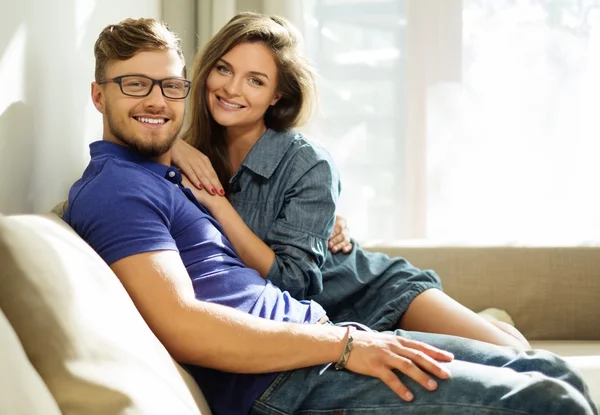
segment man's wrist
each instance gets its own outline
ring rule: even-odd
[[[340,370],[345,369],[351,352],[353,348],[353,342],[354,340],[352,334],[356,329],[355,327],[351,326],[347,326],[347,330],[346,334],[343,339],[344,345],[342,352],[335,366],[335,370]]]

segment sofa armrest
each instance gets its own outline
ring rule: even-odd
[[[446,293],[474,311],[480,311],[491,306],[506,310],[526,337],[532,340],[600,340],[600,246],[584,247],[467,247],[441,246],[365,246],[365,248],[386,253],[391,256],[402,256],[419,268],[435,270],[441,278]]]

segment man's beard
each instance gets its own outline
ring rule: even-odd
[[[134,150],[144,156],[150,158],[156,158],[163,155],[170,150],[180,131],[182,126],[182,124],[172,132],[173,133],[163,140],[149,140],[149,142],[145,142],[132,135],[128,135],[119,127],[118,123],[114,122],[107,108],[107,118],[111,134],[118,140],[128,147]]]

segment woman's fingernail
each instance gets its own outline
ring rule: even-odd
[[[435,381],[430,379],[427,383],[427,386],[431,389],[435,389],[437,387],[437,383]]]
[[[214,194],[212,195],[216,194],[216,189],[213,187],[210,192],[212,193],[210,194]]]
[[[411,392],[406,392],[404,396],[405,396],[406,400],[410,401],[413,400],[414,396],[413,395]]]
[[[225,195],[225,191],[222,189],[220,189],[219,192],[221,195]]]
[[[202,190],[203,187],[201,183],[199,183],[197,187],[198,187],[198,189]]]

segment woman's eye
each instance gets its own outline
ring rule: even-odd
[[[254,84],[258,86],[261,86],[265,84],[260,80],[257,78],[250,78],[249,81]]]
[[[219,72],[226,73],[230,73],[229,69],[225,66],[221,65],[217,65],[216,68]]]

